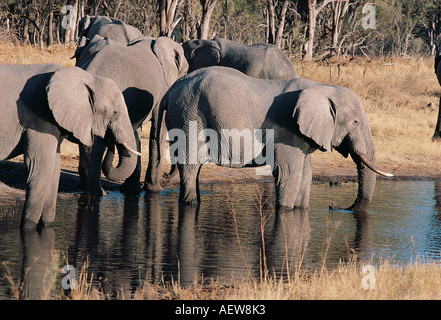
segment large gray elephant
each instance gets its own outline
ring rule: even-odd
[[[126,24],[122,21],[117,19],[104,16],[91,16],[87,15],[82,18],[79,24],[79,36],[78,45],[74,55],[77,59],[77,64],[79,64],[78,59],[81,55],[83,50],[89,45],[95,35],[97,35],[103,38],[107,38],[117,42],[123,45],[127,45],[130,43],[143,36],[143,34],[136,28],[130,25]]]
[[[273,79],[290,80],[298,77],[294,67],[285,54],[275,45],[263,43],[259,44],[249,45],[240,44],[233,41],[221,38],[216,38],[212,40],[188,40],[181,45],[184,49],[185,55],[189,63],[189,72],[205,67],[214,66],[222,66],[234,68],[252,77],[268,79]]]
[[[50,226],[54,222],[60,170],[60,145],[64,138],[82,145],[91,146],[96,136],[122,146],[126,151],[120,159],[120,166],[124,167],[126,178],[131,175],[136,166],[137,158],[131,154],[137,154],[135,138],[125,103],[121,92],[112,80],[92,75],[77,67],[67,68],[52,64],[40,65],[0,65],[0,76],[2,83],[0,95],[2,101],[0,123],[0,160],[9,159],[24,153],[24,161],[27,171],[26,197],[22,219],[22,228],[34,228],[41,221],[44,226]]]
[[[300,78],[286,81],[256,79],[245,75],[232,68],[210,67],[193,72],[177,81],[163,98],[159,114],[166,110],[165,121],[172,143],[170,147],[172,160],[176,161],[180,176],[180,203],[200,203],[198,177],[201,166],[206,162],[213,162],[221,166],[234,167],[256,166],[270,164],[275,181],[276,191],[276,208],[281,209],[300,207],[308,207],[312,175],[311,168],[311,154],[318,149],[330,152],[335,149],[345,157],[350,155],[357,166],[359,181],[358,196],[349,209],[358,211],[366,208],[373,195],[376,178],[376,174],[391,175],[376,168],[374,145],[368,121],[360,100],[354,92],[344,87],[318,84],[310,80]],[[258,144],[262,142],[265,147],[260,151]],[[246,133],[254,133],[249,138]]]
[[[162,97],[171,85],[179,78],[187,73],[188,67],[182,47],[171,39],[164,37],[154,38],[142,37],[128,45],[124,45],[110,39],[96,35],[77,59],[82,62],[79,66],[90,73],[113,79],[123,93],[135,134],[138,146],[140,152],[140,125],[151,120],[151,125],[149,149],[149,161],[144,186],[146,190],[156,191],[160,189],[160,176],[161,170],[157,161],[156,150],[157,116],[159,103]],[[103,162],[103,156],[107,147],[102,140],[96,139],[93,148],[80,146],[80,162],[79,169],[81,184],[88,194],[101,195],[105,193],[101,186],[101,167],[105,176],[115,179],[119,175],[117,171],[124,168],[110,170],[114,152],[113,145],[109,147]],[[133,193],[141,192],[140,185],[141,166],[139,159],[137,168],[131,177],[123,183],[122,190]]]

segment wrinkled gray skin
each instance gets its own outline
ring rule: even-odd
[[[24,161],[27,171],[27,179],[26,196],[22,219],[22,228],[35,228],[40,221],[46,226],[53,225],[60,172],[60,145],[64,138],[76,143],[92,146],[94,136],[119,144],[126,143],[131,150],[136,150],[136,143],[133,131],[122,94],[112,80],[92,75],[79,68],[66,68],[53,64],[44,64],[40,65],[0,65],[0,77],[2,84],[0,95],[2,101],[0,123],[0,160],[9,159],[24,153]],[[126,159],[137,158],[126,150],[124,155],[119,162],[126,167]],[[128,177],[135,168],[136,162],[131,168],[127,167],[126,173]]]
[[[170,39],[162,36],[156,39],[149,37],[141,37],[128,45],[124,45],[112,39],[95,35],[77,58],[77,65],[92,74],[111,78],[123,93],[137,142],[138,150],[140,152],[140,127],[143,122],[151,121],[151,128],[149,148],[149,159],[144,188],[151,191],[157,191],[161,189],[160,182],[160,170],[156,155],[157,149],[156,139],[157,117],[159,103],[162,97],[168,89],[177,79],[186,74],[188,67],[182,47]],[[120,166],[116,169],[112,169],[111,164],[114,153],[114,147],[110,145],[103,161],[106,146],[101,140],[97,139],[92,148],[80,146],[80,162],[79,166],[80,184],[88,194],[99,195],[106,194],[101,185],[101,167],[106,177],[116,180],[121,179],[119,171],[125,172],[124,166]],[[125,180],[121,190],[126,192],[137,193],[141,192],[140,185],[141,166],[139,156],[137,162],[137,167],[132,176]]]
[[[127,45],[130,43],[143,36],[143,34],[136,28],[117,19],[111,18],[104,16],[87,16],[83,17],[79,24],[79,36],[78,45],[74,56],[78,58],[81,56],[83,50],[93,41],[93,37],[97,35],[103,38],[108,38],[109,40],[118,42],[123,45]],[[83,62],[77,60],[77,66]]]
[[[360,156],[364,155],[375,170],[375,150],[370,128],[360,100],[355,93],[345,87],[320,85],[312,81],[300,78],[287,81],[255,79],[233,69],[221,67],[203,68],[190,74],[175,83],[162,100],[160,114],[166,109],[165,122],[168,130],[181,128],[189,138],[189,121],[197,121],[198,133],[205,129],[211,129],[217,132],[220,141],[222,129],[236,130],[274,129],[274,160],[273,175],[275,179],[277,206],[278,210],[308,207],[312,175],[311,168],[311,154],[318,149],[330,152],[335,149],[345,157],[351,155],[358,168],[359,186],[357,198],[349,209],[359,211],[365,209],[373,196],[376,174],[362,162]],[[180,202],[187,204],[200,203],[198,180],[199,171],[204,161],[199,158],[197,164],[189,164],[189,152],[185,161],[178,164],[180,179]],[[253,162],[246,164],[242,163],[230,167],[255,166]],[[222,147],[226,148],[225,143],[219,142],[219,160]],[[241,142],[241,158],[246,150]],[[205,142],[198,141],[197,152]],[[189,150],[189,140],[186,148]]]
[[[273,79],[290,80],[298,77],[293,65],[282,51],[274,45],[262,43],[263,44],[246,45],[237,43],[233,41],[221,38],[216,38],[212,40],[189,40],[183,43],[184,50],[186,58],[189,63],[189,73],[198,69],[211,66],[223,66],[236,69],[252,77],[268,79]]]

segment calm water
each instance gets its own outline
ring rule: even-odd
[[[366,214],[357,216],[347,211],[330,212],[327,207],[333,202],[343,206],[350,205],[355,198],[357,184],[330,185],[312,185],[311,208],[306,211],[296,211],[282,215],[273,214],[274,190],[273,183],[203,186],[202,204],[199,209],[188,207],[178,209],[178,190],[169,190],[153,196],[125,197],[118,192],[111,193],[97,202],[91,202],[79,197],[74,199],[59,199],[55,228],[20,236],[19,225],[22,204],[9,208],[0,206],[0,262],[7,261],[7,265],[0,266],[0,299],[10,299],[12,287],[4,277],[7,269],[17,284],[19,280],[26,285],[27,297],[41,297],[41,281],[50,270],[55,270],[57,277],[56,287],[60,289],[63,276],[61,269],[67,262],[79,271],[88,260],[88,271],[107,293],[113,295],[123,288],[126,294],[146,280],[153,281],[162,277],[166,280],[179,277],[181,284],[186,285],[197,279],[214,277],[226,282],[249,276],[258,277],[265,263],[270,271],[284,274],[302,261],[303,268],[319,268],[324,264],[330,269],[355,252],[359,257],[378,261],[387,259],[395,263],[407,263],[415,261],[415,257],[440,260],[441,240],[441,181],[392,182],[377,182],[374,199]],[[55,249],[60,253],[59,261],[50,258]],[[263,238],[261,221],[265,222]]]

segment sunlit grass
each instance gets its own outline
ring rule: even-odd
[[[70,58],[72,57],[75,51],[75,47],[66,45],[62,45],[54,47],[45,48],[40,50],[33,46],[29,45],[21,46],[23,45],[15,45],[11,43],[0,43],[0,63],[15,64],[31,64],[52,63],[56,63],[65,66],[75,66],[75,60]]]
[[[419,261],[407,264],[392,264],[388,259],[376,264],[369,261],[359,261],[355,255],[348,262],[340,263],[336,268],[309,271],[301,269],[289,277],[281,276],[271,273],[259,278],[233,279],[196,278],[192,284],[184,286],[179,282],[179,278],[168,282],[162,278],[151,281],[145,280],[136,288],[130,292],[121,290],[113,298],[98,285],[94,283],[94,276],[88,269],[87,260],[76,274],[76,288],[64,292],[59,283],[60,279],[60,269],[54,261],[49,265],[46,275],[52,277],[45,280],[47,287],[38,288],[42,295],[39,299],[86,300],[130,299],[135,300],[275,300],[399,300],[425,299],[436,300],[441,299],[441,264],[436,261]],[[10,273],[7,262],[2,267],[6,269],[6,280],[9,284],[11,289],[11,299],[26,299],[29,289],[26,282],[18,280]],[[369,272],[363,271],[364,266],[372,266]],[[58,257],[60,253],[55,253],[53,257]]]

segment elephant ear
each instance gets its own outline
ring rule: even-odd
[[[87,15],[80,20],[78,28],[79,31],[78,38],[87,37],[87,33],[91,24],[91,16]]]
[[[185,74],[188,69],[188,64],[185,58],[183,50],[181,46],[176,43],[172,40],[166,37],[160,37],[152,41],[151,47],[152,51],[155,55],[160,63],[164,74],[165,80],[169,88],[180,76]]]
[[[91,146],[93,143],[93,123],[94,117],[91,105],[93,102],[93,92],[89,85],[93,80],[93,76],[78,67],[63,68],[55,72],[52,76],[46,88],[48,103],[50,109],[55,119],[59,126],[70,133],[73,137],[86,146]]]
[[[300,93],[298,100],[293,112],[293,116],[299,127],[300,132],[305,136],[311,139],[323,150],[330,152],[332,151],[332,140],[335,128],[336,111],[334,102],[326,95],[323,86],[318,86],[305,89]]]

